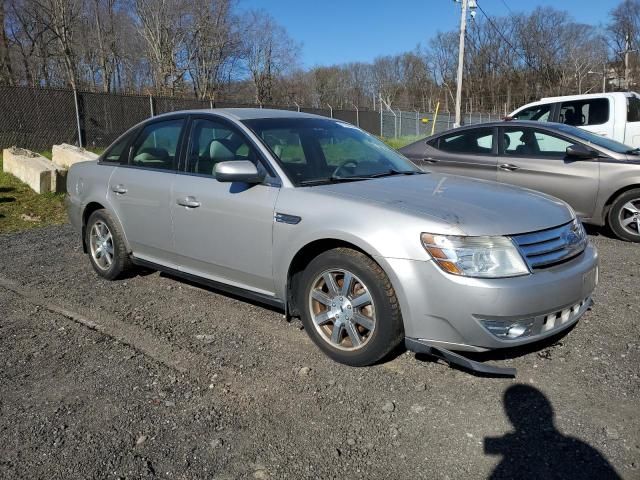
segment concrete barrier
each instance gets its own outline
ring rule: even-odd
[[[12,174],[25,183],[37,193],[60,192],[64,192],[66,188],[66,172],[59,169],[50,161],[46,158],[29,150],[12,147],[3,151],[3,171]]]
[[[98,155],[94,153],[75,146],[63,143],[59,145],[54,145],[52,148],[52,162],[58,167],[65,169],[69,169],[75,163],[94,160],[98,158]]]

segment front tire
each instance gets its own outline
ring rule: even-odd
[[[92,213],[87,222],[85,233],[85,240],[90,259],[92,266],[98,275],[109,280],[113,280],[119,277],[131,268],[131,262],[127,250],[123,235],[118,225],[106,210],[101,209]]]
[[[305,329],[312,340],[323,352],[335,361],[352,366],[365,366],[373,364],[385,357],[401,342],[404,336],[402,320],[397,297],[388,277],[379,265],[363,253],[347,248],[337,248],[323,253],[312,260],[303,272],[297,300]]]
[[[640,242],[640,189],[632,189],[622,194],[615,199],[608,214],[608,222],[611,229],[616,236],[623,240],[633,242]]]

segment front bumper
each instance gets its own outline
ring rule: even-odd
[[[591,303],[591,295],[597,283],[598,256],[595,247],[589,243],[585,251],[572,260],[525,276],[499,279],[485,279],[462,277],[445,273],[432,261],[417,261],[401,259],[381,259],[395,287],[401,306],[406,336],[434,346],[455,350],[476,351],[511,347],[538,341],[568,328],[579,320]],[[530,327],[526,335],[512,339],[496,336],[487,326],[526,320]]]

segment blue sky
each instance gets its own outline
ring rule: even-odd
[[[372,61],[376,56],[400,53],[412,49],[419,43],[424,43],[438,30],[445,31],[457,28],[459,20],[459,6],[452,0],[240,0],[240,8],[261,8],[272,14],[288,31],[295,40],[302,43],[302,59],[304,67],[358,61]],[[547,5],[568,11],[576,21],[598,25],[606,23],[609,11],[619,4],[618,0],[478,0],[485,12],[491,16],[500,16],[510,14],[505,4],[514,12],[529,11],[540,5]]]

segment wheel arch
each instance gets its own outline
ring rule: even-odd
[[[640,189],[640,183],[633,183],[620,188],[609,196],[604,205],[603,212],[603,217],[604,221],[608,224],[609,222],[608,218],[611,207],[617,198],[621,195],[631,190],[636,189]]]
[[[127,239],[126,234],[118,217],[113,211],[109,209],[107,203],[96,201],[89,201],[82,211],[82,224],[81,231],[83,252],[88,254],[88,247],[86,244],[86,228],[89,217],[96,211],[103,209],[110,213],[113,220],[117,222],[123,235],[127,251],[129,254],[131,250]]]
[[[375,255],[358,245],[349,241],[336,238],[328,237],[314,240],[307,243],[297,250],[288,265],[286,280],[286,313],[287,317],[300,316],[299,307],[296,303],[298,288],[300,286],[299,279],[306,266],[312,259],[325,252],[337,248],[348,248],[359,252],[365,255],[378,264],[389,278],[393,285],[393,275],[391,275],[385,265],[379,261],[380,257]]]

